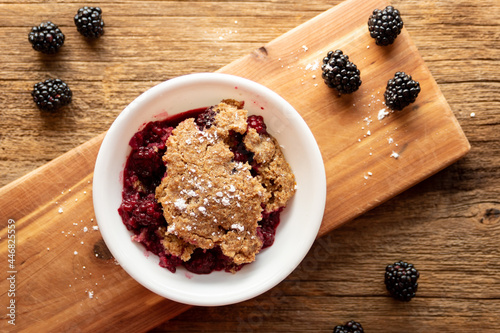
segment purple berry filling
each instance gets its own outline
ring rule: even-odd
[[[256,115],[252,115],[247,118],[247,121],[248,127],[253,128],[260,134],[264,134],[267,133],[267,127],[262,116]]]
[[[182,121],[189,118],[193,118],[200,129],[209,128],[214,121],[215,113],[211,108],[203,108],[188,111],[162,121],[150,122],[133,136],[129,143],[132,149],[125,166],[123,183],[122,202],[118,210],[123,222],[127,229],[134,233],[133,240],[142,244],[147,250],[160,257],[160,266],[168,269],[174,273],[177,267],[182,265],[190,272],[198,274],[208,274],[214,271],[237,271],[244,265],[236,265],[228,257],[224,255],[219,247],[208,250],[196,249],[187,262],[183,262],[180,258],[166,254],[158,228],[167,226],[161,206],[155,199],[155,189],[160,183],[166,172],[166,168],[162,160],[166,150],[165,144],[173,129]],[[276,230],[280,222],[280,213],[282,209],[272,212],[263,212],[257,233],[263,243],[263,249],[272,245],[274,241]],[[246,150],[243,141],[243,135],[236,133],[232,133],[229,145],[236,161],[247,162],[252,166],[252,175],[256,176],[258,172],[258,166],[253,159],[253,153]],[[249,127],[255,128],[258,133],[266,133],[266,126],[262,116],[249,116],[247,122]]]

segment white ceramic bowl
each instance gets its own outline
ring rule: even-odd
[[[226,74],[202,73],[183,76],[168,80],[146,91],[125,108],[116,119],[105,136],[96,161],[93,183],[93,198],[95,213],[102,236],[110,251],[126,272],[145,287],[162,296],[178,302],[194,305],[208,306],[225,305],[247,300],[269,290],[288,276],[299,264],[308,252],[316,237],[323,217],[326,197],[326,181],[323,161],[317,144],[309,128],[293,107],[280,96],[264,86],[246,79]],[[269,132],[277,139],[295,175],[298,188],[296,193],[282,213],[274,244],[257,255],[256,261],[244,266],[238,273],[216,272],[206,275],[195,275],[180,267],[173,273],[159,266],[159,258],[154,254],[147,255],[143,246],[131,240],[132,233],[127,230],[117,212],[121,202],[123,169],[131,148],[127,145],[130,139],[145,123],[189,110],[214,105],[227,98],[245,101],[245,108],[252,114],[263,115]]]

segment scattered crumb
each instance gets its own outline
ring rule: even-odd
[[[397,159],[399,158],[399,154],[394,151],[393,151],[391,155],[389,156],[394,158]]]
[[[370,176],[374,175],[371,173],[373,172],[368,172],[364,175],[364,179],[366,179],[366,181],[369,177]]]
[[[384,107],[383,109],[379,110],[378,115],[378,120],[381,120],[385,118],[389,113]]]
[[[91,300],[93,298],[94,294],[95,293],[91,290],[89,291],[88,292],[88,296]]]
[[[63,213],[63,209],[61,206],[58,211],[59,214]]]
[[[310,63],[306,65],[305,70],[311,70],[313,71],[318,69],[319,68],[319,64],[317,60],[315,61],[313,62],[315,63]]]
[[[473,112],[471,114],[470,112],[470,117],[473,118],[474,118],[476,114]]]
[[[76,251],[74,251],[74,255],[77,255],[79,253]]]

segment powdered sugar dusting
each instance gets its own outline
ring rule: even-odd
[[[244,226],[240,224],[236,223],[231,225],[231,229],[236,229],[242,232],[243,231],[245,230]]]
[[[389,115],[389,112],[384,108],[380,110],[379,109],[378,116],[379,117],[377,117],[379,121],[383,119],[388,115]]]
[[[187,207],[187,206],[186,202],[184,198],[178,198],[174,203],[175,207],[181,211],[186,209]]]
[[[318,69],[319,67],[319,62],[317,60],[312,63],[307,64],[305,68],[305,70],[310,70],[314,71]]]

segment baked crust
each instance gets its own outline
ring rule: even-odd
[[[276,140],[268,134],[259,134],[252,128],[247,129],[247,110],[240,109],[242,105],[235,101],[226,100],[213,108],[215,115],[213,125],[200,131],[194,119],[188,119],[182,122],[173,130],[166,143],[167,149],[163,159],[167,167],[167,173],[156,190],[156,200],[161,203],[168,228],[160,230],[166,252],[187,261],[196,248],[209,249],[219,246],[223,253],[237,265],[252,262],[262,247],[262,241],[258,235],[257,229],[263,210],[272,211],[284,206],[295,191],[295,182],[293,174]],[[246,149],[254,153],[254,159],[258,166],[258,175],[254,177],[251,172],[251,164],[234,161],[234,155],[229,146],[231,132],[241,133]]]

